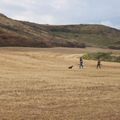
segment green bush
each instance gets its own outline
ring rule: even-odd
[[[116,57],[116,61],[115,59],[116,62],[120,62],[120,56]]]
[[[96,60],[100,59],[104,61],[118,62],[120,62],[120,56],[112,56],[112,53],[108,53],[98,52],[96,53],[88,53],[84,55],[83,54],[83,59],[90,60]]]
[[[118,50],[120,50],[120,46],[110,46],[107,48]]]

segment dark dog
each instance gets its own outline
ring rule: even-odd
[[[73,64],[72,66],[69,66],[68,69],[72,69],[73,68]]]

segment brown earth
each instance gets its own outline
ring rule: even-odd
[[[102,62],[102,69],[97,71],[96,66],[96,61],[85,61],[85,68],[82,70],[79,69],[79,57],[84,52],[80,49],[55,48],[49,49],[44,49],[22,48],[0,48],[0,119],[3,120],[119,120],[120,118],[120,64],[118,63]],[[69,70],[67,66],[74,65],[73,69]]]

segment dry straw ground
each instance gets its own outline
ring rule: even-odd
[[[96,61],[85,61],[85,69],[80,70],[78,66],[79,60],[79,56],[84,52],[79,49],[43,49],[21,48],[0,48],[0,120],[120,120],[120,63],[115,63],[103,62],[103,68],[100,70],[95,69]],[[70,65],[74,65],[73,69],[69,70],[68,67]]]

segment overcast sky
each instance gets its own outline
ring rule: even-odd
[[[8,16],[9,17],[20,20],[22,20],[34,22],[42,24],[102,24],[118,28],[120,29],[120,0],[0,0],[0,12]]]

